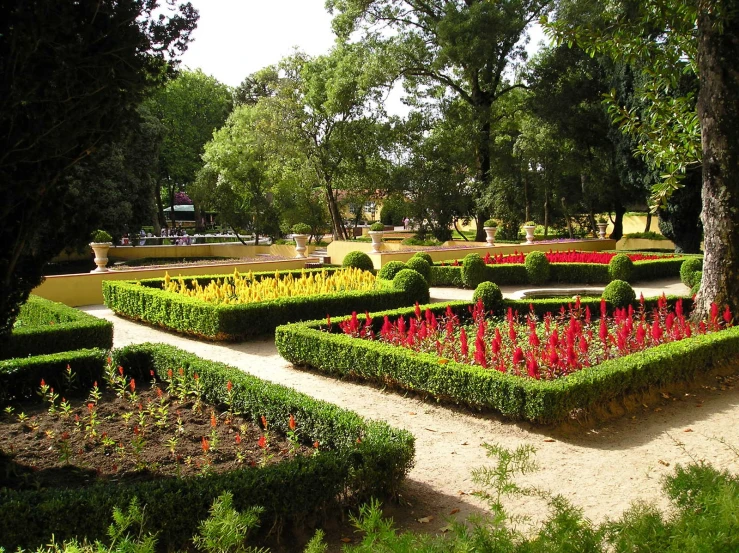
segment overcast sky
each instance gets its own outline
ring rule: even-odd
[[[331,17],[324,8],[324,0],[190,0],[200,14],[198,26],[193,34],[194,40],[182,58],[183,65],[193,69],[200,68],[206,73],[231,86],[237,86],[248,75],[287,56],[295,46],[310,55],[319,55],[328,51],[335,41],[330,27]],[[532,29],[532,40],[529,50],[543,37],[541,28]]]

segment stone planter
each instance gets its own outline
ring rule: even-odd
[[[309,235],[305,234],[294,234],[293,237],[296,245],[295,249],[296,253],[296,258],[306,258],[305,252],[306,250],[306,245]]]
[[[598,229],[598,236],[601,240],[606,238],[606,231],[608,224],[609,223],[602,223],[598,222],[597,224],[596,222]]]
[[[526,234],[526,243],[529,244],[533,244],[534,242],[534,232],[536,228],[536,226],[532,225],[524,225],[523,228]]]
[[[486,243],[490,246],[494,246],[494,242],[497,231],[497,227],[483,227],[484,232],[485,230],[486,236]]]
[[[382,231],[369,231],[369,235],[372,241],[372,253],[379,253],[381,249],[382,245],[382,239],[384,232]]]
[[[100,273],[109,272],[106,268],[108,261],[108,256],[107,258],[108,251],[112,244],[111,242],[98,243],[94,242],[89,244],[95,255],[94,261],[97,266],[97,268],[89,272],[92,273]]]

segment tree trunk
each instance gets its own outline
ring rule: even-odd
[[[162,227],[167,227],[166,219],[164,215],[162,198],[161,197],[161,185],[159,181],[157,181],[156,186],[154,193],[157,209],[156,219],[159,223],[160,234]]]
[[[474,108],[478,113],[481,122],[478,137],[476,151],[477,170],[475,175],[477,184],[481,191],[489,190],[490,182],[491,154],[490,149],[491,135],[490,112],[492,104],[492,100],[485,94],[476,87],[472,94],[473,98]],[[486,242],[486,235],[483,226],[484,221],[488,218],[488,214],[481,210],[477,210],[475,216],[477,225],[475,237],[475,242]]]
[[[548,186],[549,185],[545,184],[544,193],[544,206],[543,204],[544,212],[544,222],[543,220],[544,228],[544,238],[548,238],[549,218],[550,220],[549,213],[549,193]]]
[[[574,239],[574,234],[572,224],[566,204],[566,198],[562,197],[561,202],[565,219],[567,224],[568,232],[570,239]]]
[[[531,201],[529,192],[528,179],[528,173],[524,172],[523,180],[524,202],[524,207],[525,211],[524,216],[524,221],[527,222],[531,220],[530,211],[531,213]]]
[[[625,207],[620,203],[615,203],[615,218],[613,221],[614,227],[612,232],[610,238],[617,241],[623,237],[623,218],[626,211]]]
[[[736,317],[739,313],[739,213],[739,101],[739,35],[739,13],[736,3],[728,0],[720,3],[714,13],[701,12],[698,19],[698,60],[700,87],[697,109],[701,127],[703,162],[702,209],[701,217],[704,230],[704,259],[702,283],[697,295],[693,314],[696,319],[709,315],[711,303],[728,305]],[[719,12],[722,18],[721,25],[716,19]]]
[[[347,240],[348,238],[333,190],[331,185],[327,180],[325,188],[326,197],[332,222],[332,234],[334,240]]]
[[[646,233],[650,232],[651,225],[652,219],[652,214],[651,210],[647,212],[647,214],[645,228],[644,232]]]

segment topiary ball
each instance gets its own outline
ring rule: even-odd
[[[496,311],[502,307],[503,297],[502,293],[498,285],[492,282],[481,282],[476,288],[472,296],[473,302],[477,303],[478,300],[481,300],[486,310]]]
[[[634,302],[636,298],[636,295],[633,289],[626,281],[616,279],[609,283],[605,288],[602,297],[609,303],[616,307],[624,307]]]
[[[406,264],[400,261],[389,261],[386,265],[382,267],[377,276],[380,278],[388,280],[393,280],[393,279],[397,273],[406,268]]]
[[[539,251],[534,251],[526,255],[524,264],[529,282],[537,285],[546,283],[549,279],[550,275],[550,265],[549,261],[544,253]]]
[[[425,260],[426,260],[429,265],[433,265],[433,260],[431,256],[426,252],[417,252],[412,256],[415,258],[421,258]]]
[[[691,276],[691,280],[689,285],[691,288],[691,295],[695,295],[700,288],[702,279],[702,271],[694,271]]]
[[[614,256],[610,261],[608,269],[611,280],[617,280],[628,281],[632,275],[633,269],[633,262],[627,255],[622,253]]]
[[[406,268],[398,272],[392,280],[394,288],[404,291],[409,295],[409,299],[413,302],[428,303],[430,297],[428,284],[421,274],[414,270]]]
[[[468,288],[476,288],[480,283],[485,281],[487,268],[484,261],[480,255],[475,253],[469,253],[463,260],[461,274],[463,285]]]
[[[341,266],[347,268],[349,267],[356,268],[367,271],[372,271],[374,267],[372,260],[366,253],[359,251],[352,251],[346,255]]]
[[[414,256],[406,262],[407,268],[415,270],[421,274],[428,283],[430,277],[431,267],[429,263],[423,258]]]
[[[702,271],[703,262],[701,258],[694,258],[696,257],[685,260],[681,265],[680,270],[680,279],[684,285],[691,287],[696,283],[691,283],[694,273],[698,271]]]

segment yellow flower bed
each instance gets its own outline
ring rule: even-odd
[[[336,293],[346,291],[365,291],[374,289],[376,285],[376,277],[371,272],[350,268],[329,274],[324,271],[319,272],[303,273],[297,278],[290,274],[281,277],[278,272],[272,277],[255,280],[251,272],[241,275],[236,269],[232,278],[214,280],[204,287],[195,280],[188,286],[183,278],[173,279],[166,273],[163,290],[218,304],[241,304],[272,300],[285,297],[305,296]]]

